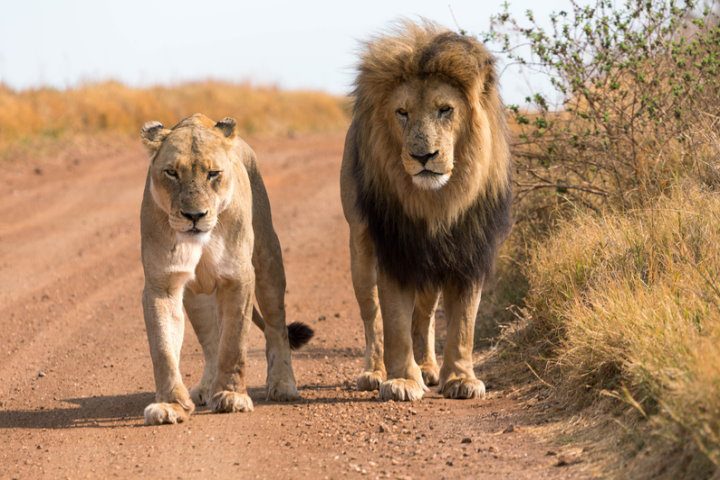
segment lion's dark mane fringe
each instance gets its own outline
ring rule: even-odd
[[[494,198],[488,194],[482,195],[449,227],[432,232],[426,221],[413,219],[405,213],[400,202],[393,194],[377,191],[366,184],[362,167],[357,155],[353,170],[358,191],[357,206],[367,222],[378,260],[378,268],[392,277],[402,285],[421,289],[429,287],[441,288],[448,284],[463,288],[483,281],[492,271],[497,249],[511,228],[511,206],[512,196],[509,188]]]

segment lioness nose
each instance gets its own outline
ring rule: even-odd
[[[424,166],[429,161],[437,157],[439,153],[440,152],[436,150],[436,151],[432,153],[428,153],[420,155],[415,154],[411,153],[410,156],[419,162]]]
[[[194,223],[196,222],[203,217],[208,213],[207,211],[203,212],[189,212],[181,211],[181,214],[186,218],[190,220]]]

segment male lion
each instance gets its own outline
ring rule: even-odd
[[[158,122],[147,122],[142,129],[142,138],[151,156],[141,211],[142,259],[145,275],[143,307],[156,384],[156,402],[146,406],[145,424],[181,423],[194,411],[194,407],[209,402],[214,412],[252,411],[253,404],[246,391],[245,374],[247,335],[251,319],[264,331],[267,347],[267,397],[274,400],[290,400],[298,397],[290,356],[290,348],[298,348],[310,339],[313,330],[297,322],[286,328],[284,303],[285,279],[280,246],[272,224],[269,201],[252,150],[235,132],[235,120],[228,118],[216,123],[203,115],[197,114],[183,120],[172,129],[166,129]],[[183,305],[204,351],[205,366],[202,381],[188,393],[178,368],[184,329]],[[266,321],[253,309],[253,292]]]
[[[379,389],[381,399],[420,400],[429,385],[440,384],[440,391],[448,398],[471,398],[484,395],[485,385],[474,375],[472,358],[474,325],[484,281],[490,272],[497,248],[509,231],[511,194],[509,156],[504,116],[492,57],[477,40],[451,32],[429,23],[419,25],[405,23],[394,33],[369,41],[359,63],[352,123],[347,134],[341,173],[341,191],[344,214],[349,224],[352,280],[364,325],[366,341],[365,370],[356,382],[360,390]],[[447,319],[447,337],[442,368],[438,368],[434,350],[434,312],[442,292]],[[383,346],[379,310],[382,314]]]

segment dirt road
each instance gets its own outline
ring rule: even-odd
[[[354,380],[362,365],[362,329],[350,282],[346,227],[340,209],[338,179],[342,139],[341,135],[254,142],[271,199],[275,223],[284,251],[288,279],[287,320],[308,322],[317,332],[312,344],[294,355],[294,365],[303,400],[289,405],[264,401],[265,346],[259,331],[252,330],[249,383],[256,408],[251,414],[213,415],[202,409],[186,424],[158,427],[143,427],[142,409],[154,399],[152,373],[140,302],[143,279],[139,256],[139,207],[148,159],[137,141],[110,139],[80,142],[40,156],[11,160],[0,177],[0,306],[0,478],[349,478],[576,478],[587,474],[580,465],[560,467],[536,413],[479,362],[478,373],[488,380],[489,394],[487,400],[451,401],[432,393],[416,404],[377,401],[374,394],[354,391]],[[188,324],[181,366],[188,386],[194,384],[202,373],[202,354]]]

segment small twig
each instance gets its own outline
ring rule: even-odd
[[[453,10],[452,6],[448,3],[448,8],[450,12],[451,16],[456,27],[460,34],[465,35],[466,31],[466,30],[462,28],[459,24]]]
[[[525,364],[533,374],[540,382],[549,387],[553,389],[557,388],[556,387],[548,382],[541,378],[528,362],[526,360]]]
[[[522,188],[525,191],[531,191],[546,188],[564,189],[571,190],[576,190],[591,194],[607,197],[609,193],[602,191],[593,189],[586,187],[571,185],[567,185],[551,183],[545,184],[523,184],[517,183],[518,187]]]

